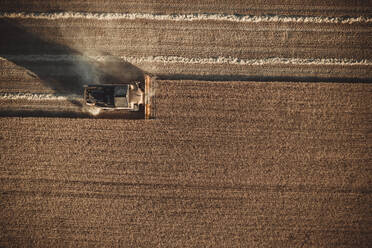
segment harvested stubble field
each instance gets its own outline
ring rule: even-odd
[[[0,246],[11,247],[90,246],[159,247],[369,247],[372,242],[372,83],[372,38],[372,10],[370,1],[297,1],[257,1],[253,4],[238,0],[209,2],[192,0],[188,4],[178,1],[93,1],[6,1],[0,2],[0,78]],[[98,119],[88,118],[81,106],[81,86],[86,83],[110,82],[119,79],[125,81],[140,78],[144,70],[156,76],[156,120],[146,120],[108,118]]]

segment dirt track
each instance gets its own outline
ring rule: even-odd
[[[5,1],[0,2],[0,162],[0,246],[9,247],[91,246],[154,247],[369,247],[372,242],[372,140],[372,58],[371,1],[336,1],[263,1],[250,4],[235,0],[228,4],[224,1],[216,1],[212,4],[192,0],[193,5],[177,1],[107,1],[103,4],[96,1],[57,2],[34,0],[27,1]],[[81,110],[81,88],[84,83],[138,80],[144,71],[158,76],[156,96],[157,116],[156,120],[91,119]],[[192,14],[193,21],[185,20],[181,14]],[[131,19],[134,15],[143,17]]]

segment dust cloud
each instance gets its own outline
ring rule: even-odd
[[[91,59],[87,56],[83,54],[82,56],[74,57],[77,59],[72,60],[72,63],[73,69],[72,69],[78,77],[79,78],[78,83],[82,86],[86,85],[87,84],[100,84],[100,78],[102,77],[102,73],[98,68],[94,66],[92,59]]]
[[[93,116],[99,116],[102,111],[101,109],[93,106],[84,106],[81,108],[82,112],[87,113]]]

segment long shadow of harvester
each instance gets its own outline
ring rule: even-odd
[[[58,94],[72,94],[82,96],[84,84],[108,84],[113,83],[117,84],[135,81],[144,81],[144,72],[137,67],[117,57],[111,56],[109,53],[95,52],[94,56],[86,56],[82,53],[67,46],[45,40],[20,25],[16,21],[5,19],[0,19],[0,32],[2,35],[0,38],[0,56],[27,70],[30,75],[39,79],[44,85],[53,90]],[[5,110],[0,110],[0,116],[25,116],[70,117],[89,117],[89,115],[82,112],[70,112],[65,110],[57,111],[36,110],[24,111],[14,111],[9,109]],[[73,104],[81,107],[82,101],[68,100]],[[108,115],[108,119],[117,117]]]

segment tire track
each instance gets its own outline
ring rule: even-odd
[[[56,192],[64,185],[69,185],[69,189],[71,193],[90,192],[94,192],[94,188],[98,186],[114,192],[123,191],[127,188],[142,188],[147,191],[152,191],[153,189],[172,192],[176,190],[198,191],[213,192],[222,192],[224,191],[233,192],[237,195],[246,192],[276,192],[315,193],[327,193],[348,194],[352,193],[359,194],[371,194],[372,190],[366,187],[344,187],[324,186],[307,184],[291,185],[292,186],[284,185],[257,184],[223,185],[183,184],[171,183],[158,183],[144,182],[140,183],[132,182],[113,181],[79,180],[54,179],[52,178],[40,178],[36,179],[24,178],[10,176],[8,177],[1,177],[1,180],[8,183],[9,187],[8,191],[19,189],[19,184],[34,185],[46,184],[54,186]],[[31,192],[23,192],[27,194]]]

